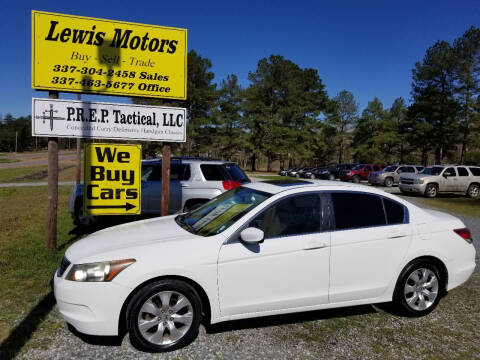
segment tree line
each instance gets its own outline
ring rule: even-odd
[[[480,29],[471,26],[463,35],[452,42],[438,41],[428,48],[422,60],[416,63],[412,71],[412,84],[410,104],[399,96],[388,109],[378,98],[373,98],[361,112],[353,94],[346,89],[330,98],[316,69],[301,67],[280,55],[272,55],[259,61],[256,68],[248,73],[248,87],[242,87],[233,73],[216,85],[211,61],[192,50],[188,54],[187,101],[173,101],[139,98],[132,98],[134,103],[186,107],[188,111],[187,142],[179,144],[171,144],[174,155],[205,156],[235,161],[245,168],[269,170],[297,165],[324,165],[343,162],[440,164],[448,162],[480,164]],[[12,118],[7,115],[0,125],[0,151],[11,151]],[[145,152],[152,157],[158,154],[162,144],[152,142],[144,144]],[[33,143],[29,131],[23,135],[22,149],[32,148]],[[29,126],[29,118],[23,117],[12,121]]]

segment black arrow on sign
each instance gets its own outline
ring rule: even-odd
[[[129,211],[131,209],[137,207],[127,202],[125,205],[91,205],[87,206],[87,209],[119,209],[123,208],[127,211]]]

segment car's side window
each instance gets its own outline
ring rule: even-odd
[[[417,166],[415,167],[418,172],[422,171],[424,168],[423,166]]]
[[[469,176],[468,170],[464,167],[457,167],[459,177],[460,176]]]
[[[397,169],[397,173],[399,174],[405,172],[406,172],[406,168],[405,167],[401,167]]]
[[[189,180],[190,176],[190,169],[189,165],[185,164],[172,164],[171,167],[171,172],[170,179],[173,180]]]
[[[406,217],[405,211],[405,207],[399,203],[384,197],[383,196],[383,201],[388,225],[400,224],[405,223]]]
[[[414,167],[410,166],[406,168],[408,173],[414,173],[415,171]]]
[[[451,167],[450,167],[446,169],[443,174],[445,176],[456,176],[456,173],[455,168]]]
[[[162,168],[161,164],[154,164],[150,165],[146,165],[142,166],[142,181],[161,181],[162,173]]]
[[[364,169],[364,171],[371,171],[371,169],[372,171],[371,166],[366,166]]]
[[[331,192],[331,197],[333,204],[333,210],[335,221],[335,229],[338,230],[386,225],[386,219],[381,197],[374,195],[358,193],[338,192],[339,193]]]
[[[255,227],[264,231],[265,239],[286,236],[298,235],[317,232],[321,232],[321,222],[322,212],[321,199],[320,194],[313,193],[307,194],[291,196],[274,204],[260,214],[250,222],[249,227]]]
[[[376,165],[374,165],[373,168],[374,171],[380,171],[380,167]]]

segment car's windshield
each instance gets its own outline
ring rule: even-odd
[[[267,199],[271,196],[271,194],[243,187],[238,187],[216,197],[199,208],[185,214],[179,215],[175,218],[176,222],[185,229],[200,236],[208,236],[215,235],[220,233],[229,227],[242,216]]]
[[[384,171],[382,172],[391,172],[395,171],[398,167],[399,166],[390,165],[392,166],[388,166],[382,170]]]
[[[352,170],[360,170],[365,166],[363,165],[359,164],[361,165],[357,165],[352,168]]]
[[[420,173],[420,174],[433,175],[440,175],[440,174],[444,168],[445,167],[439,166],[435,166],[433,167],[427,167],[423,169]]]

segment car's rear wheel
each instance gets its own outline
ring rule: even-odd
[[[186,283],[176,280],[161,280],[145,286],[132,299],[127,313],[129,334],[132,345],[141,350],[152,352],[160,352],[171,351],[186,346],[196,338],[200,324],[202,308],[199,296],[195,289]]]
[[[315,179],[315,175],[313,174],[311,174],[310,177],[310,179],[314,180]]]
[[[440,300],[444,285],[444,280],[440,271],[435,265],[427,261],[421,259],[412,262],[403,270],[397,282],[394,294],[393,301],[399,311],[405,315],[410,316],[424,316],[434,310]]]
[[[335,180],[335,176],[332,174],[331,173],[328,177],[328,180],[332,181]]]
[[[470,198],[475,199],[479,197],[480,195],[480,186],[476,184],[471,184],[468,188],[467,192],[467,196]]]
[[[392,187],[394,183],[394,181],[392,177],[387,177],[385,180],[385,186],[390,187]]]
[[[360,183],[361,178],[359,177],[361,176],[355,175],[352,180],[353,180],[354,183]]]
[[[434,184],[428,184],[426,187],[424,195],[428,198],[435,198],[438,194],[438,187]]]

